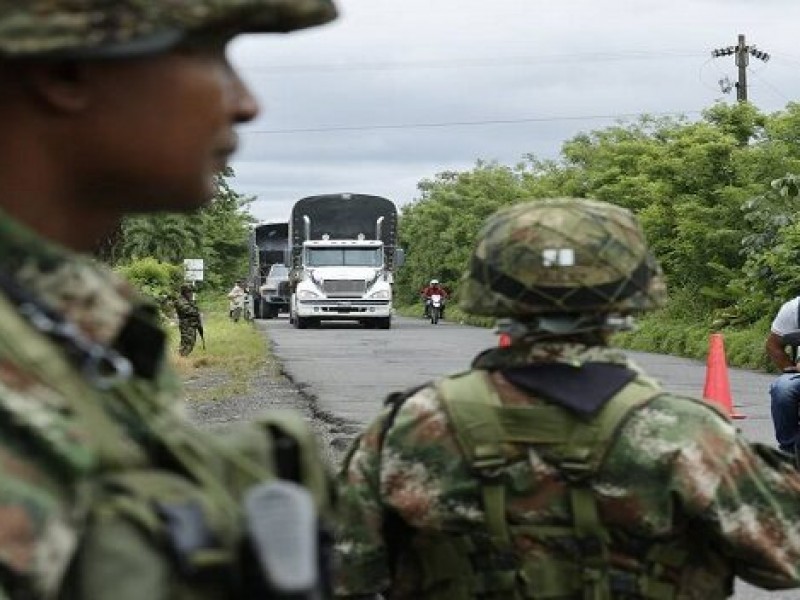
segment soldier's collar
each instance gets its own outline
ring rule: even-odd
[[[549,341],[525,344],[515,344],[509,347],[499,348],[491,348],[478,355],[473,361],[473,368],[484,369],[498,369],[525,365],[534,362],[555,362],[578,366],[588,362],[602,362],[630,366],[630,362],[622,351],[605,346],[594,346],[576,343],[569,343]]]
[[[142,298],[129,283],[91,257],[80,255],[42,238],[0,210],[0,269],[44,306],[74,325],[91,341],[117,350],[131,360],[138,375],[152,377],[160,363],[164,349],[164,335],[158,325],[157,312],[152,304]]]

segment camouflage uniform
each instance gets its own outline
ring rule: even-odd
[[[192,351],[196,342],[197,330],[202,326],[200,313],[198,308],[194,302],[182,294],[175,300],[175,308],[178,319],[178,323],[180,334],[180,341],[179,354],[182,356],[188,356]]]
[[[95,261],[52,244],[0,212],[0,592],[0,598],[39,599],[239,598],[270,597],[258,554],[247,541],[257,535],[245,529],[253,489],[278,477],[301,482],[311,493],[314,510],[326,517],[325,473],[301,418],[274,412],[219,436],[196,428],[180,414],[178,381],[163,359],[165,336],[158,322],[157,310],[119,277]],[[131,56],[167,50],[193,31],[225,27],[228,31],[287,31],[328,21],[336,15],[330,0],[184,0],[170,1],[33,0],[25,2],[0,1],[0,60]],[[288,444],[291,458],[288,468],[277,454],[277,448]]]
[[[767,447],[747,445],[729,421],[706,404],[664,393],[629,416],[592,486],[604,521],[617,537],[611,549],[620,574],[640,572],[648,545],[665,539],[683,541],[699,550],[680,575],[681,598],[715,599],[728,597],[733,574],[768,589],[800,586],[800,477],[792,470],[790,462]],[[364,595],[392,588],[391,598],[426,598],[420,565],[413,559],[414,536],[437,532],[478,531],[486,526],[479,485],[459,446],[435,385],[428,385],[408,396],[398,409],[393,402],[361,436],[347,458],[340,474],[342,523],[338,547],[342,571],[336,593],[342,597]],[[508,482],[507,518],[513,524],[540,527],[564,525],[570,521],[570,507],[564,479],[534,446],[526,457],[503,468],[500,476]],[[620,352],[609,349],[555,344],[534,349],[495,349],[479,357],[474,368],[492,370],[503,402],[518,407],[543,402],[504,382],[499,369],[557,359],[576,366],[588,361],[630,365]],[[516,553],[533,557],[546,551],[533,535],[513,540]]]
[[[628,237],[622,248],[645,249],[629,214],[613,215],[617,208],[571,200],[541,215],[527,204],[489,221],[478,241],[469,277],[472,288],[496,286],[461,298],[464,309],[506,317],[526,313],[536,320],[520,320],[511,347],[491,349],[477,356],[471,370],[389,397],[383,412],[354,443],[339,474],[341,521],[337,543],[338,566],[337,597],[371,597],[378,592],[395,599],[546,598],[669,598],[713,600],[730,596],[735,575],[769,590],[800,586],[800,477],[787,457],[765,446],[747,444],[729,420],[709,404],[663,392],[620,352],[603,345],[609,321],[595,319],[597,307],[645,306],[663,293],[656,264],[626,296],[613,295],[626,285],[604,286],[597,269],[569,270],[601,255],[589,239],[620,254],[614,243]],[[645,251],[608,261],[618,266],[637,254],[628,267],[607,270],[614,279],[652,261]],[[554,270],[517,286],[528,270],[536,270],[536,247]],[[574,257],[565,239],[548,238],[547,227],[567,229],[578,248]],[[604,294],[575,294],[574,276],[580,281],[595,277],[591,286]],[[513,269],[493,266],[491,256],[505,256],[516,256]],[[477,403],[479,379],[497,405]],[[596,303],[590,311],[568,312],[575,302]],[[577,236],[566,222],[579,223],[586,236]],[[541,282],[548,277],[558,284],[545,291]],[[463,415],[482,408],[471,421]],[[536,312],[543,305],[559,309]],[[613,221],[599,230],[596,224]]]

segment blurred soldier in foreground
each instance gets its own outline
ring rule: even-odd
[[[196,342],[197,333],[202,327],[201,316],[198,308],[193,299],[193,287],[189,284],[183,284],[180,289],[180,293],[175,302],[175,309],[178,320],[178,325],[180,333],[180,341],[179,352],[180,356],[188,356],[192,351]]]
[[[320,591],[317,514],[326,507],[325,475],[299,416],[273,414],[218,437],[196,429],[179,416],[177,380],[164,364],[164,339],[155,308],[104,267],[82,254],[115,228],[125,213],[192,210],[205,204],[214,193],[214,179],[237,145],[234,126],[254,118],[258,106],[225,57],[226,43],[239,32],[284,32],[329,21],[336,14],[329,0],[69,0],[0,0],[0,428],[0,599],[173,599],[272,598],[277,591],[316,599]]]
[[[658,306],[664,293],[658,269],[634,217],[621,207],[589,200],[559,199],[520,204],[493,215],[480,233],[460,294],[464,311],[507,319],[512,346],[487,350],[475,359],[472,370],[390,396],[385,410],[352,447],[339,478],[343,516],[336,548],[341,569],[336,592],[341,597],[372,597],[378,592],[395,599],[549,598],[570,599],[692,598],[712,600],[731,596],[734,575],[768,589],[800,586],[800,477],[782,453],[744,441],[727,418],[707,403],[666,393],[607,343],[610,334],[624,325],[630,313]]]

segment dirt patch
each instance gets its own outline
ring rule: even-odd
[[[224,427],[240,422],[251,420],[261,412],[276,409],[291,409],[302,414],[315,432],[320,448],[329,464],[334,468],[339,465],[350,443],[359,430],[356,426],[318,409],[315,397],[302,389],[288,378],[273,353],[269,352],[264,364],[253,373],[248,382],[231,382],[228,375],[212,369],[195,370],[184,381],[184,396],[188,416],[200,426],[209,428]],[[227,394],[226,390],[235,389],[248,391]],[[220,398],[209,398],[209,390],[217,390],[214,394]],[[257,327],[263,331],[263,324],[257,323]]]

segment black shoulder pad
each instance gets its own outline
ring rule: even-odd
[[[384,406],[391,407],[391,410],[382,424],[380,438],[380,446],[382,446],[384,438],[393,425],[397,414],[406,400],[424,388],[432,384],[430,381],[425,383],[402,391],[389,394],[384,401]]]
[[[427,382],[420,385],[404,390],[405,391],[394,392],[388,395],[384,401],[384,406],[395,406],[399,403],[401,405],[410,397],[412,396],[422,389],[432,384],[432,382]]]

